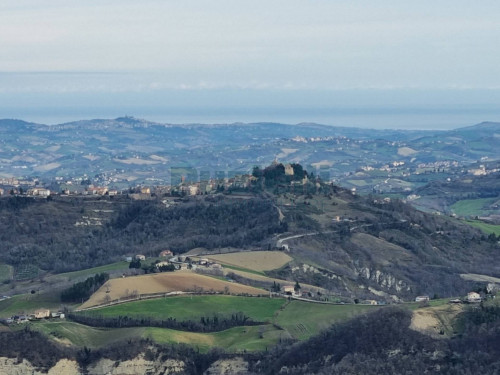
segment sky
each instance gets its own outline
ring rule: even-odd
[[[495,1],[402,1],[288,0],[284,1],[238,0],[145,0],[141,1],[119,0],[1,0],[0,8],[0,117],[13,117],[50,122],[88,117],[130,115],[143,116],[162,121],[191,122],[268,120],[289,122],[316,121],[335,124],[345,121],[360,125],[372,123],[377,116],[393,116],[387,126],[418,126],[418,114],[439,120],[442,127],[485,121],[500,121],[500,23],[500,5]],[[419,127],[439,125],[427,121]]]

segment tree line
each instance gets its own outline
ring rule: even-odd
[[[192,320],[186,320],[178,321],[177,319],[170,317],[166,319],[156,319],[149,317],[134,317],[122,315],[114,317],[108,317],[80,312],[68,312],[67,317],[71,320],[86,325],[94,327],[116,328],[135,327],[151,327],[166,328],[191,332],[213,332],[225,330],[237,326],[252,326],[264,324],[265,323],[254,321],[247,316],[240,312],[228,315],[216,314],[212,316],[202,316],[198,321]]]

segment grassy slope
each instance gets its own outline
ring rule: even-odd
[[[169,329],[146,327],[111,329],[94,328],[68,321],[54,321],[29,322],[30,327],[45,334],[56,341],[66,344],[71,344],[82,347],[96,348],[106,346],[118,341],[141,337],[148,337],[159,343],[183,343],[197,347],[202,351],[207,351],[212,347],[221,347],[231,351],[249,350],[247,351],[264,350],[271,347],[277,343],[281,336],[285,338],[286,334],[270,325],[265,326],[237,327],[224,331],[213,333],[197,333],[177,331]],[[14,329],[22,329],[26,325],[20,325]]]
[[[128,262],[124,261],[113,263],[106,265],[88,269],[54,275],[54,277],[65,277],[69,279],[67,280],[72,280],[83,277],[87,277],[92,276],[99,273],[114,271],[123,270],[123,271],[128,270],[129,264]]]
[[[46,308],[57,311],[61,306],[60,298],[58,293],[49,293],[45,294],[29,294],[17,295],[11,298],[1,301],[0,302],[0,317],[6,318],[16,314],[29,314],[40,308]]]
[[[493,203],[497,198],[482,198],[480,199],[475,199],[461,200],[455,203],[450,207],[457,215],[464,216],[480,216],[484,214],[485,209],[488,205]]]
[[[293,301],[282,310],[274,321],[279,325],[289,332],[293,337],[301,340],[306,339],[316,334],[322,330],[327,328],[334,323],[348,319],[360,314],[379,308],[379,306],[361,305],[335,305],[319,304],[300,301]]]
[[[471,225],[480,229],[487,234],[489,234],[493,233],[498,236],[500,236],[500,225],[497,225],[485,223],[480,221],[471,220],[466,222]]]
[[[37,330],[60,342],[71,344],[81,347],[85,346],[92,348],[103,347],[118,341],[123,340],[142,337],[144,336],[145,328],[140,327],[134,328],[105,329],[90,327],[73,322],[60,320],[46,321],[28,323],[32,329]],[[21,325],[23,328],[25,325]]]
[[[279,341],[280,335],[288,337],[284,332],[277,329],[270,325],[265,326],[235,327],[224,331],[213,333],[197,333],[173,331],[168,329],[152,328],[146,328],[146,335],[155,341],[161,343],[184,343],[198,347],[202,351],[206,351],[213,347],[221,347],[231,351],[240,351],[244,350],[253,351],[264,350],[273,346]]]
[[[188,320],[192,319],[197,320],[202,316],[211,316],[218,313],[225,314],[230,314],[234,312],[242,312],[251,318],[256,321],[269,321],[272,317],[275,311],[281,307],[284,303],[284,299],[271,299],[263,297],[259,298],[214,295],[216,296],[184,296],[163,298],[143,301],[132,302],[89,311],[86,313],[107,316],[116,316],[120,315],[135,316],[148,316],[159,319],[170,317],[176,318],[178,320]]]

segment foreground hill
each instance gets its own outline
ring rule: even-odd
[[[0,220],[3,226],[12,228],[3,233],[0,259],[14,267],[14,280],[33,280],[48,271],[55,272],[81,269],[104,264],[138,254],[155,257],[165,248],[181,254],[202,247],[206,255],[230,251],[284,249],[293,260],[286,256],[275,267],[261,268],[250,262],[245,266],[228,258],[223,262],[229,269],[233,268],[238,282],[269,289],[277,279],[308,284],[324,289],[348,302],[357,299],[374,299],[387,302],[413,299],[418,295],[456,296],[482,285],[462,278],[461,274],[478,274],[500,277],[500,253],[496,236],[486,236],[483,232],[453,218],[420,212],[402,201],[363,197],[334,185],[311,181],[301,185],[286,181],[283,167],[272,166],[284,176],[266,170],[243,195],[221,194],[178,199],[173,205],[166,207],[161,198],[145,201],[135,201],[127,197],[80,198],[60,197],[50,201],[14,197],[0,200]],[[99,221],[100,225],[74,225],[85,217],[92,222]],[[222,261],[221,257],[215,255],[214,260]],[[247,276],[249,271],[257,276]]]
[[[216,351],[205,353],[180,345],[159,345],[147,340],[131,340],[113,344],[101,349],[72,349],[49,341],[41,334],[28,330],[0,333],[0,371],[7,373],[32,373],[37,370],[60,373],[64,368],[67,374],[75,375],[85,371],[93,374],[122,373],[139,374],[148,373],[157,375],[166,373],[199,374],[377,374],[385,373],[390,374],[407,373],[470,374],[474,373],[495,374],[499,366],[500,340],[498,326],[500,322],[498,306],[488,306],[467,310],[458,317],[457,337],[434,339],[410,328],[412,314],[408,311],[389,308],[384,308],[348,321],[337,324],[306,341],[293,344],[285,340],[276,348],[259,353],[246,353],[232,354]],[[40,348],[34,352],[33,347]]]

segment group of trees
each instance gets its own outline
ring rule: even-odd
[[[29,264],[48,271],[63,272],[98,266],[119,260],[126,254],[143,253],[149,249],[156,254],[157,249],[170,248],[178,254],[197,247],[216,249],[223,247],[238,247],[243,248],[262,244],[275,233],[285,231],[287,226],[279,221],[277,211],[271,201],[257,197],[245,200],[231,199],[218,199],[208,196],[201,199],[192,199],[167,209],[160,201],[132,201],[125,197],[107,201],[105,208],[99,205],[99,200],[90,201],[83,198],[56,198],[51,202],[29,198],[9,197],[0,200],[0,226],[9,229],[0,232],[0,261],[19,267]],[[84,217],[105,209],[109,218],[100,219],[103,225],[74,225]]]
[[[169,318],[160,320],[149,317],[133,317],[127,316],[105,317],[94,314],[82,313],[68,313],[67,317],[72,320],[79,323],[95,327],[117,328],[132,327],[158,327],[193,332],[214,332],[223,330],[238,326],[249,326],[258,325],[263,323],[254,321],[240,312],[227,315],[218,314],[211,316],[202,316],[199,321],[191,320],[187,320],[179,321],[174,318]]]
[[[308,176],[307,171],[305,171],[301,165],[294,163],[290,164],[294,174],[286,174],[285,166],[281,163],[275,163],[263,169],[257,166],[253,168],[252,175],[256,178],[258,183],[262,183],[263,182],[266,187],[271,187],[275,186],[279,184],[288,184],[292,181],[299,181]]]
[[[305,342],[291,346],[283,345],[268,353],[263,360],[255,363],[252,370],[258,373],[274,374],[286,367],[286,374],[302,374],[306,373],[323,374],[408,374],[438,373],[443,374],[471,374],[475,373],[494,374],[500,367],[500,309],[496,308],[494,313],[488,308],[470,309],[464,314],[468,317],[463,320],[463,334],[449,339],[434,339],[409,328],[411,320],[411,311],[394,308],[385,308],[334,326]]]
[[[61,293],[61,302],[80,302],[87,299],[109,279],[109,274],[105,273],[101,273],[91,277],[87,278],[85,281],[76,283],[72,286]]]

